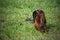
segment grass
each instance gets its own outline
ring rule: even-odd
[[[60,22],[59,24],[60,17],[60,13],[59,15],[60,11],[60,1],[58,0],[0,0],[0,40],[59,40],[60,38],[59,39],[60,35]],[[50,28],[50,31],[47,33],[43,33],[38,31],[34,28],[34,24],[29,21],[25,21],[26,17],[27,18],[33,17],[32,16],[33,11],[37,8],[38,8],[44,11],[45,13],[46,18],[47,20],[47,24],[46,25],[48,26],[45,26]]]

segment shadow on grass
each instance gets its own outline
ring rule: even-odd
[[[56,27],[54,26],[56,25],[51,24],[47,24],[46,27],[47,30],[49,30]]]

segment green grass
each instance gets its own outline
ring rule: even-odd
[[[0,40],[59,40],[60,38],[59,39],[60,35],[60,21],[59,23],[60,17],[60,13],[59,15],[60,11],[60,1],[58,0],[0,0]],[[44,11],[45,13],[46,18],[47,22],[47,25],[46,23],[47,27],[50,27],[50,29],[49,33],[43,33],[39,31],[38,31],[34,28],[34,24],[28,21],[25,21],[26,17],[27,18],[33,17],[32,16],[33,11],[37,8],[38,8]],[[23,23],[22,24],[22,25],[19,24]]]

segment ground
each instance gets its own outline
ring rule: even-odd
[[[60,0],[0,0],[0,40],[60,40],[59,36],[60,38],[60,22],[59,24],[60,20],[60,13],[59,15],[60,11]],[[32,15],[33,11],[37,8],[38,8],[44,11],[47,22],[46,25],[47,28],[50,28],[48,33],[44,33],[36,30],[34,27],[34,23],[33,23],[30,21],[25,21],[26,18],[32,18]]]

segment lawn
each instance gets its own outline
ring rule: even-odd
[[[59,15],[60,11],[60,0],[0,0],[0,40],[60,40],[60,13]],[[37,8],[38,8],[44,11],[46,19],[47,20],[46,27],[50,28],[48,33],[44,33],[36,30],[34,27],[34,23],[30,22],[32,21],[27,21],[24,19],[28,18],[32,18],[32,15],[33,11]]]

